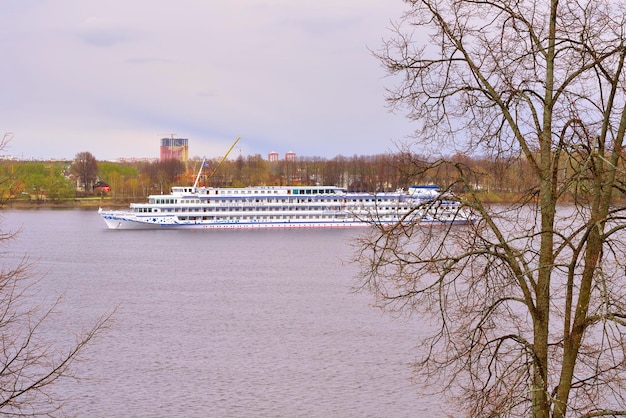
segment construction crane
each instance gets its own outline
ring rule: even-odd
[[[222,163],[223,163],[240,139],[242,137],[238,136],[223,157],[205,180],[205,186],[206,184],[206,180],[211,179]],[[199,181],[206,159],[203,159],[202,163],[194,184],[194,188],[196,187]]]

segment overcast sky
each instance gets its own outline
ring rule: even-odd
[[[400,0],[4,0],[0,1],[1,56],[0,133],[14,132],[9,149],[0,152],[27,158],[73,158],[77,152],[88,151],[100,160],[128,157],[158,157],[160,138],[171,135],[189,139],[190,156],[218,157],[224,154],[238,135],[242,138],[230,156],[294,152],[300,156],[374,155],[394,150],[393,142],[410,136],[412,127],[403,114],[391,114],[386,107],[384,87],[393,87],[379,63],[371,54],[389,34],[390,21],[399,19],[406,5]]]

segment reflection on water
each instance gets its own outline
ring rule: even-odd
[[[58,388],[59,392],[72,398],[65,409],[69,415],[109,417],[224,416],[391,417],[444,416],[434,404],[418,397],[416,388],[410,385],[411,369],[420,324],[414,320],[394,319],[368,306],[369,295],[350,292],[356,267],[343,262],[351,257],[347,241],[360,231],[348,230],[232,231],[109,231],[94,211],[4,211],[3,230],[23,225],[19,239],[10,246],[9,258],[27,252],[37,261],[38,272],[48,272],[41,284],[44,296],[65,292],[60,315],[51,332],[58,338],[89,323],[117,306],[118,310],[113,327],[93,343],[86,352],[87,360],[77,365],[81,381],[66,380]]]

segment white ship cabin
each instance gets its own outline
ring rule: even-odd
[[[335,186],[262,186],[242,188],[213,188],[182,186],[172,187],[172,193],[168,195],[150,195],[147,203],[130,203],[131,211],[138,213],[219,212],[221,216],[226,216],[223,212],[280,211],[286,215],[295,210],[328,211],[329,209],[338,210],[341,202],[345,202],[345,190]]]
[[[399,193],[385,193],[375,194],[346,192],[343,188],[332,186],[263,186],[240,188],[212,188],[185,186],[177,186],[172,188],[172,193],[168,195],[150,195],[147,203],[131,203],[131,210],[135,212],[160,212],[197,211],[201,207],[213,208],[220,207],[224,210],[250,210],[254,207],[258,208],[272,206],[274,210],[288,211],[301,210],[305,207],[309,210],[342,210],[348,207],[373,207],[384,202],[394,207],[408,205]]]
[[[262,186],[239,188],[212,188],[185,186],[176,186],[172,188],[171,197],[200,196],[241,197],[247,195],[265,196],[280,195],[332,195],[345,193],[345,190],[334,186]],[[150,196],[151,204],[153,198],[157,198],[157,196]],[[166,195],[158,195],[159,199]]]
[[[441,190],[439,186],[433,185],[422,185],[418,186],[410,186],[408,192],[410,196],[416,197],[423,200],[432,200],[438,198],[441,194]]]
[[[174,186],[170,195],[150,195],[147,203],[133,203],[130,207],[141,208],[143,212],[147,206],[173,205],[224,204],[231,202],[266,203],[277,201],[293,203],[304,203],[302,198],[309,198],[331,199],[337,201],[338,197],[346,194],[345,190],[335,186],[262,186],[242,188],[212,188],[185,186]]]
[[[217,195],[224,196],[259,195],[287,194],[288,195],[311,195],[330,194],[345,193],[345,190],[335,186],[265,186],[224,188],[181,186],[172,187],[172,193],[168,196],[187,196],[192,195],[213,196]]]

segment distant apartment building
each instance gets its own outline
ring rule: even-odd
[[[271,162],[275,162],[279,161],[279,155],[277,152],[273,151],[268,154],[268,161]]]
[[[185,166],[188,162],[188,139],[184,138],[174,138],[173,136],[169,138],[161,138],[160,156],[160,160],[162,161],[174,159],[177,159],[185,163]]]
[[[289,162],[293,162],[297,161],[297,157],[296,153],[292,151],[288,151],[285,155],[283,160]],[[276,162],[280,161],[280,156],[278,152],[274,151],[273,151],[268,154],[268,161],[271,162]]]
[[[290,151],[285,154],[285,160],[288,161],[295,162],[297,159],[296,153],[292,151]]]

